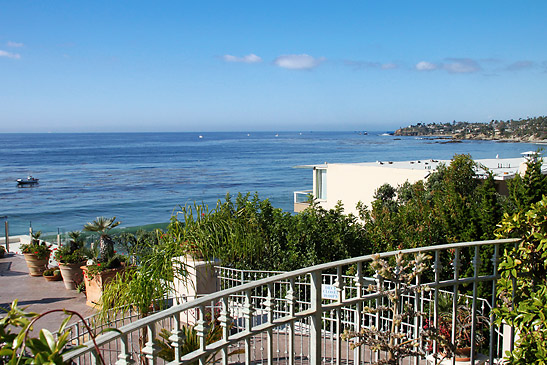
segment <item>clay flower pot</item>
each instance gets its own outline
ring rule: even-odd
[[[454,356],[455,356],[455,361],[470,361],[471,355],[471,347],[466,347],[462,348],[456,348]]]
[[[60,263],[59,266],[65,287],[66,289],[71,290],[76,290],[78,284],[83,281],[83,275],[82,271],[80,267],[85,264],[85,261],[78,263],[68,264]]]
[[[28,267],[30,276],[42,276],[44,271],[46,270],[49,260],[49,254],[46,258],[38,259],[34,254],[30,253],[25,253],[24,255],[26,263]]]
[[[113,280],[115,276],[119,273],[123,273],[126,268],[122,267],[115,269],[110,269],[100,272],[96,273],[91,279],[88,273],[88,266],[81,266],[80,268],[83,272],[84,279],[86,290],[86,295],[87,299],[86,304],[89,306],[94,307],[101,306],[100,301],[102,294],[104,286],[108,283]]]

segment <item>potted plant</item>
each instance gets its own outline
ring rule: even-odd
[[[6,253],[6,248],[5,250],[4,246],[0,246],[0,258],[3,258],[4,257]]]
[[[115,254],[108,261],[98,262],[79,267],[83,272],[87,302],[86,304],[94,307],[101,304],[100,302],[105,285],[112,281],[117,275],[123,273],[127,259],[122,255]]]
[[[29,269],[29,274],[32,276],[41,276],[46,269],[48,264],[51,251],[50,247],[44,242],[39,239],[41,232],[39,231],[32,235],[31,239],[31,243],[21,245],[22,253],[24,254],[25,260]]]
[[[59,281],[62,279],[61,274],[59,267],[52,267],[54,268],[49,268],[44,271],[43,273],[43,277],[48,281]]]
[[[83,281],[83,276],[81,266],[85,265],[88,256],[85,250],[83,237],[81,236],[81,232],[75,231],[69,233],[70,241],[64,245],[55,250],[54,256],[59,265],[64,283],[66,289],[73,290],[77,289],[77,285]]]
[[[438,332],[440,339],[440,346],[441,352],[448,353],[454,353],[455,361],[469,361],[471,356],[471,346],[472,340],[471,336],[473,313],[471,308],[465,304],[458,304],[456,312],[456,326],[454,342],[452,344],[451,339],[453,319],[451,310],[443,312],[439,315]],[[474,340],[476,349],[482,345],[485,341],[483,330],[489,326],[489,322],[486,317],[475,312],[475,338]]]
[[[87,304],[91,306],[99,305],[104,286],[114,279],[118,273],[123,272],[126,259],[124,256],[116,254],[114,250],[114,242],[109,234],[110,230],[117,226],[122,222],[116,221],[116,217],[109,218],[103,217],[97,217],[95,221],[85,224],[84,231],[96,232],[100,234],[99,241],[99,248],[97,257],[85,266],[80,267],[83,271],[86,290]]]
[[[94,222],[90,222],[84,225],[84,231],[95,232],[100,233],[99,242],[99,256],[98,258],[100,262],[105,262],[114,255],[114,243],[112,239],[109,234],[110,230],[122,223],[120,221],[116,222],[116,218],[115,216],[111,218],[101,217],[97,217]]]

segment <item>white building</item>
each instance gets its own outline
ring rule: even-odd
[[[325,209],[332,209],[339,201],[343,202],[345,213],[357,213],[356,206],[359,201],[370,207],[375,191],[382,185],[387,183],[394,187],[401,185],[407,181],[413,183],[423,179],[427,179],[432,172],[436,170],[440,163],[450,165],[450,160],[430,160],[398,161],[400,162],[382,161],[362,163],[343,163],[297,166],[297,168],[308,168],[313,170],[313,186],[312,190],[299,191],[294,193],[294,211],[299,212],[303,210],[309,205],[307,201],[309,194]],[[526,159],[535,156],[537,152],[525,152],[522,158],[502,159],[491,159],[475,160],[478,164],[493,172],[498,192],[507,195],[507,180],[511,179],[518,173],[524,174],[526,167]],[[547,164],[544,163],[542,170],[545,175],[547,171]],[[484,170],[479,167],[478,174],[485,174]]]

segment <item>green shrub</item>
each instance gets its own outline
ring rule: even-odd
[[[506,249],[499,267],[501,277],[498,281],[498,306],[494,310],[497,325],[505,323],[516,328],[519,338],[515,343],[514,351],[507,351],[505,360],[510,364],[547,364],[547,205],[547,199],[545,195],[542,200],[532,205],[527,212],[519,212],[513,215],[505,214],[497,232],[498,237],[517,237],[522,239],[514,248]]]

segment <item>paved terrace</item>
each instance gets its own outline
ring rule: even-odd
[[[30,277],[24,257],[20,252],[18,244],[10,244],[10,252],[4,258],[0,258],[0,307],[8,309],[14,299],[18,299],[19,307],[27,307],[25,311],[30,311],[40,313],[54,309],[67,309],[75,311],[79,313],[85,318],[95,313],[94,309],[86,305],[86,300],[85,293],[79,293],[74,290],[67,290],[64,286],[63,281],[56,281],[50,282],[42,277]],[[58,330],[61,323],[66,316],[60,312],[50,314],[40,319],[35,326],[35,333],[42,328],[46,328],[53,332]],[[75,322],[77,320],[74,316],[71,322]]]

